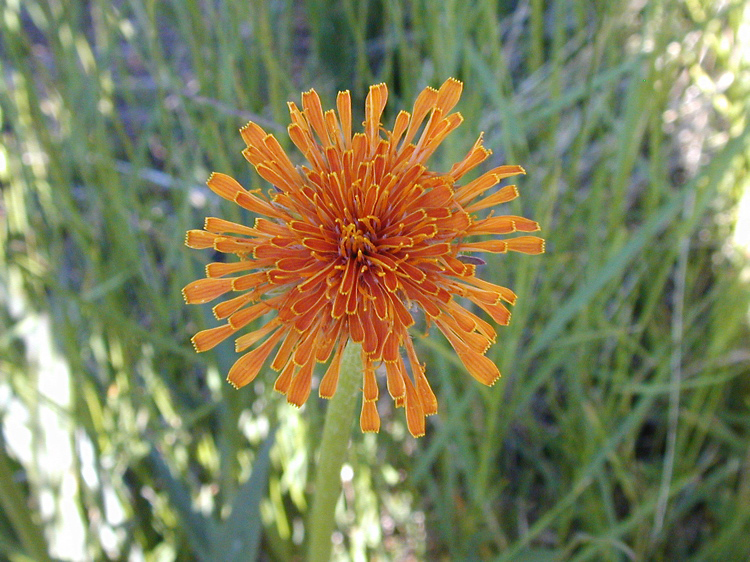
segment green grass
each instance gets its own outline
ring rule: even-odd
[[[250,558],[285,561],[300,555],[325,404],[312,398],[300,414],[272,392],[273,373],[262,374],[252,386],[235,392],[223,379],[235,356],[230,344],[199,357],[188,342],[196,330],[213,325],[208,307],[185,307],[179,289],[201,275],[206,256],[183,247],[184,233],[210,215],[249,220],[203,187],[211,170],[229,173],[251,188],[267,188],[242,157],[238,128],[252,118],[288,147],[286,103],[313,86],[330,108],[339,89],[351,89],[359,121],[368,84],[384,81],[391,92],[385,124],[425,87],[453,75],[466,83],[459,109],[466,120],[432,161],[442,171],[464,155],[481,130],[494,153],[490,165],[521,163],[529,173],[519,181],[521,197],[506,210],[539,220],[549,248],[545,256],[490,256],[483,275],[519,293],[512,319],[489,352],[505,376],[492,388],[483,388],[466,374],[441,335],[416,339],[441,407],[420,441],[409,438],[402,413],[383,400],[383,429],[377,437],[355,433],[338,521],[342,539],[334,550],[341,559],[518,560],[738,560],[750,557],[750,407],[747,266],[729,244],[738,198],[750,188],[749,68],[746,33],[750,15],[741,1],[650,2],[642,5],[578,0],[527,3],[321,0],[265,2],[6,0],[0,3],[0,163],[2,260],[0,264],[0,421],[4,434],[0,468],[0,554],[12,560],[61,558],[60,505],[48,501],[68,495],[88,558],[169,560]],[[52,429],[72,456],[65,487],[48,454]]]

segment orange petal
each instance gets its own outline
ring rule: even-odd
[[[266,302],[260,302],[247,308],[242,309],[232,314],[229,318],[229,324],[236,329],[242,328],[248,325],[249,323],[265,314],[270,309]]]
[[[363,344],[363,351],[369,356],[374,357],[377,351],[383,347],[384,341],[387,337],[390,326],[390,322],[382,320],[372,313],[374,309],[371,308],[361,313],[362,320],[365,333],[365,338]]]
[[[287,393],[287,401],[291,404],[300,407],[305,403],[310,393],[311,387],[312,372],[315,364],[314,358],[311,358],[308,362],[303,365],[292,380]]]
[[[475,330],[481,333],[489,340],[494,343],[496,339],[496,333],[491,325],[460,305],[453,299],[446,308],[456,320],[466,326],[470,323],[474,325],[470,330]]]
[[[423,309],[428,316],[435,317],[439,315],[441,311],[434,297],[422,291],[420,287],[406,280],[402,284],[404,291],[409,299],[416,301]]]
[[[317,361],[323,363],[328,361],[333,351],[335,346],[339,340],[340,332],[340,324],[337,322],[333,323],[331,319],[326,315],[327,318],[321,322],[322,327],[321,332],[322,335],[315,350],[315,356]],[[336,326],[331,330],[328,325],[332,323]]]
[[[452,187],[448,184],[444,183],[433,188],[427,191],[417,198],[410,204],[417,208],[426,207],[449,207],[452,205],[454,194]]]
[[[313,330],[308,330],[304,331],[302,341],[297,347],[293,355],[293,360],[297,365],[301,365],[309,363],[311,359],[314,359],[313,350],[317,341],[317,337],[319,332],[319,325]]]
[[[242,291],[254,288],[267,281],[268,276],[266,271],[260,271],[258,272],[252,273],[240,276],[235,279],[232,285],[234,291]]]
[[[311,265],[315,265],[320,262],[311,257],[287,257],[279,259],[276,263],[276,268],[281,271],[288,272],[297,272]]]
[[[422,404],[425,416],[437,414],[438,408],[437,398],[431,388],[423,370],[420,368],[414,374],[416,381],[416,389]]]
[[[256,165],[256,170],[261,177],[270,183],[275,187],[280,189],[283,191],[288,191],[292,189],[294,185],[290,185],[274,168],[264,163]]]
[[[428,112],[433,108],[438,95],[438,91],[428,86],[421,92],[416,99],[412,113],[412,117],[403,142],[401,146],[401,151],[412,141]]]
[[[258,243],[257,240],[251,240],[228,236],[220,236],[215,239],[213,247],[217,251],[224,253],[233,253],[243,255],[252,252]]]
[[[344,348],[344,344],[342,340],[325,374],[320,383],[319,390],[319,397],[328,399],[332,398],[335,393],[338,381],[340,370],[340,366],[342,354]]]
[[[409,257],[414,258],[440,257],[449,253],[450,251],[450,245],[446,243],[438,243],[434,244],[426,244],[414,249],[409,249],[408,253]]]
[[[446,269],[443,271],[448,274],[462,277],[468,274],[469,266],[460,260],[454,257],[449,255],[441,256],[441,259]]]
[[[255,213],[265,215],[271,217],[285,219],[289,217],[284,212],[272,206],[271,204],[248,192],[238,192],[233,200],[235,202],[240,206]]]
[[[412,157],[412,161],[419,161],[424,162],[432,155],[445,138],[463,122],[463,118],[459,113],[455,113],[448,116],[437,124],[433,129],[429,131],[429,135],[423,145],[421,138],[416,155]],[[439,109],[436,109],[437,116]]]
[[[471,299],[473,302],[487,304],[495,304],[501,300],[501,296],[497,291],[489,289],[482,289],[474,286],[470,286],[462,283],[455,283],[454,285],[458,290],[459,294]]]
[[[387,389],[393,400],[396,401],[405,397],[406,390],[402,376],[403,369],[399,365],[399,361],[385,363],[387,378]]]
[[[235,179],[228,175],[216,172],[213,172],[207,181],[208,187],[218,195],[230,201],[234,202],[238,193],[248,193]]]
[[[378,433],[380,428],[380,420],[375,401],[371,401],[363,400],[360,422],[361,431],[364,433]]]
[[[207,277],[217,278],[229,274],[235,273],[252,269],[256,266],[255,262],[248,260],[241,260],[243,261],[229,263],[217,262],[207,264],[206,269],[206,273]]]
[[[485,356],[468,350],[457,354],[471,375],[480,382],[488,386],[492,386],[501,375],[495,363]]]
[[[541,254],[545,252],[545,242],[542,238],[534,236],[522,236],[520,237],[514,238],[507,240],[508,250],[523,253],[535,255]]]
[[[337,159],[343,150],[343,142],[342,144],[343,136],[336,114],[334,110],[327,110],[324,114],[329,137],[334,144],[331,148],[335,150]]]
[[[469,332],[473,331],[476,327],[475,317],[468,311],[459,305],[455,301],[451,301],[448,306],[445,307],[461,330]],[[439,318],[445,318],[449,314],[443,313]]]
[[[412,382],[406,373],[402,371],[402,376],[406,389],[406,397],[404,406],[406,411],[407,425],[410,432],[413,437],[422,437],[425,433],[425,414],[420,399]]]
[[[234,364],[229,371],[227,379],[235,388],[239,388],[249,383],[256,377],[268,356],[285,332],[283,329],[277,331],[262,344],[253,350],[240,357]]]
[[[534,232],[541,229],[538,223],[529,219],[518,216],[494,216],[476,222],[469,227],[466,232],[471,235],[502,234],[507,234],[519,231],[522,232]]]
[[[324,304],[323,308],[312,308],[304,314],[296,318],[293,324],[296,331],[304,333],[308,331],[312,325],[319,322],[330,315],[330,305]]]
[[[511,315],[510,311],[501,303],[488,304],[472,299],[477,305],[490,315],[497,324],[504,326],[510,324]]]
[[[399,357],[399,349],[400,345],[399,338],[395,331],[391,330],[386,338],[383,349],[383,361],[390,362],[397,361]]]
[[[409,122],[410,116],[408,112],[401,110],[395,120],[390,139],[391,146],[391,150],[395,150],[396,146],[405,132]]]
[[[335,243],[315,237],[311,237],[307,238],[303,238],[301,242],[303,246],[304,246],[310,250],[321,253],[334,254],[338,254],[339,248]]]
[[[274,390],[282,394],[286,394],[293,378],[294,371],[296,367],[293,361],[289,361],[284,368],[280,374],[277,378],[274,385]]]
[[[347,149],[351,148],[352,123],[351,100],[350,92],[347,90],[345,91],[340,91],[337,96],[337,109],[341,123],[342,131],[344,138],[344,144]]]
[[[490,171],[480,176],[466,185],[461,187],[456,190],[455,195],[456,200],[462,204],[469,201],[478,195],[497,184],[502,179],[499,175]]]
[[[363,393],[365,401],[374,401],[378,399],[379,393],[374,369],[372,367],[368,369],[364,369],[364,386]]]
[[[319,309],[318,303],[325,298],[325,294],[326,286],[321,284],[317,287],[315,287],[308,291],[299,291],[297,284],[297,289],[293,289],[296,293],[290,292],[290,297],[287,303],[288,310],[297,316],[305,314],[313,308]],[[321,305],[326,304],[321,302]]]
[[[222,319],[228,317],[248,303],[252,301],[253,297],[252,293],[247,293],[231,299],[227,301],[220,303],[213,307],[212,311],[217,319]]]
[[[194,347],[197,352],[203,352],[211,349],[231,335],[236,332],[236,329],[229,325],[223,325],[221,326],[201,331],[194,335],[191,339]]]
[[[338,288],[339,293],[347,295],[351,293],[354,287],[354,284],[357,273],[357,261],[353,259],[348,259],[346,262],[343,276]]]
[[[310,160],[312,159],[310,154],[311,148],[311,140],[300,125],[294,122],[293,124],[289,125],[287,129],[289,137],[298,149]]]
[[[378,134],[379,134],[380,120],[388,98],[388,91],[385,83],[370,86],[368,94],[365,101],[365,134],[370,143],[371,148],[375,145]]]
[[[192,249],[205,249],[212,248],[217,237],[216,233],[207,232],[203,230],[189,230],[186,234],[185,245]]]
[[[474,285],[483,290],[497,293],[501,299],[510,304],[515,304],[517,296],[513,291],[505,287],[497,285],[473,276],[464,278],[464,282]]]
[[[252,122],[248,122],[245,126],[240,129],[240,134],[248,147],[263,147],[263,140],[267,133],[258,125]]]
[[[302,334],[292,329],[282,343],[271,365],[271,369],[278,370],[288,363],[294,364],[294,361],[290,359],[292,352],[302,336]]]
[[[516,175],[525,174],[524,168],[516,165],[503,165],[495,168],[487,172],[475,180],[456,190],[456,200],[461,204],[467,203],[503,179]]]
[[[453,109],[459,100],[462,92],[463,84],[458,80],[451,77],[444,82],[439,89],[435,106],[442,109],[444,115],[447,115],[450,110]]]
[[[270,134],[264,138],[264,143],[266,148],[271,155],[273,163],[277,166],[277,172],[279,172],[291,189],[301,187],[302,183],[302,179],[279,142],[274,135]]]
[[[439,318],[435,319],[436,324],[451,342],[454,347],[458,350],[469,349],[479,353],[483,353],[488,349],[491,344],[490,340],[480,333],[469,331],[464,331],[452,316],[443,313]]]
[[[312,89],[302,94],[302,104],[305,117],[310,124],[324,146],[330,146],[330,142],[327,133],[321,101],[316,91]]]
[[[492,151],[482,146],[483,136],[481,133],[477,140],[464,159],[454,164],[448,174],[456,181],[457,181],[469,171],[473,169],[491,155]]]
[[[216,233],[226,233],[239,234],[251,236],[257,235],[258,233],[255,229],[237,223],[214,217],[207,217],[204,222],[204,230]]]
[[[480,251],[492,253],[506,253],[508,250],[508,242],[505,240],[486,240],[486,241],[463,243],[459,245],[460,251],[470,251],[468,252]]]
[[[277,317],[259,329],[249,333],[245,334],[237,339],[235,342],[235,352],[241,352],[247,349],[274,330],[279,326],[280,322]]]
[[[363,343],[365,339],[365,335],[364,326],[360,317],[358,314],[352,314],[348,316],[349,324],[350,336],[352,340],[357,343]]]
[[[473,213],[480,210],[498,205],[512,200],[518,197],[519,193],[517,187],[514,185],[510,185],[502,188],[495,193],[468,206],[464,207],[466,212]]]
[[[404,304],[401,299],[389,293],[386,293],[391,304],[391,308],[395,314],[393,318],[389,318],[392,322],[396,320],[402,327],[407,328],[415,324],[415,321],[411,314]]]
[[[187,304],[202,304],[210,301],[232,290],[232,278],[228,278],[216,279],[211,278],[207,279],[201,279],[194,281],[183,288],[182,293]]]

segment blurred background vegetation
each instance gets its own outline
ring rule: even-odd
[[[223,379],[235,356],[231,343],[198,357],[188,341],[196,330],[213,325],[209,307],[184,307],[179,288],[201,275],[209,256],[183,247],[184,233],[212,215],[240,221],[252,219],[209,192],[203,183],[212,170],[232,174],[249,187],[266,188],[242,157],[238,128],[251,118],[286,143],[286,102],[313,86],[331,108],[338,89],[351,89],[358,120],[368,84],[385,81],[391,93],[385,124],[423,88],[453,75],[466,83],[459,109],[466,120],[432,161],[440,171],[465,154],[481,130],[494,154],[484,169],[508,162],[525,166],[520,198],[506,209],[540,221],[549,246],[545,257],[492,256],[482,275],[519,293],[512,321],[489,352],[505,375],[491,390],[468,377],[439,334],[416,339],[442,409],[420,441],[407,436],[403,415],[382,399],[383,429],[378,436],[353,433],[333,552],[341,560],[738,560],[750,557],[750,343],[748,332],[750,229],[750,175],[750,8],[741,0],[629,1],[230,0],[1,0],[0,5],[0,239],[0,502],[0,558],[15,560],[291,560],[300,556],[324,403],[313,399],[299,412],[272,391],[272,373],[236,392]]]

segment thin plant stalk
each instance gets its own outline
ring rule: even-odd
[[[315,489],[311,515],[307,525],[310,530],[308,546],[308,562],[329,562],[332,544],[331,539],[335,524],[335,509],[341,490],[341,468],[346,455],[356,411],[355,405],[361,392],[362,376],[361,345],[350,342],[343,353],[337,389],[328,406],[324,426],[317,467]]]

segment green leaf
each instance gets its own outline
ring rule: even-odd
[[[251,476],[240,488],[234,500],[231,511],[226,520],[219,528],[217,534],[218,540],[212,544],[213,560],[236,560],[240,561],[256,560],[260,544],[262,525],[260,514],[260,504],[265,494],[268,480],[268,473],[270,465],[270,451],[274,442],[275,432],[271,432],[265,441],[255,460]]]
[[[3,510],[3,514],[7,517],[21,544],[23,551],[32,559],[43,561],[50,560],[47,550],[45,537],[42,531],[32,520],[30,511],[27,505],[28,501],[14,477],[13,461],[3,447],[0,451],[0,504]],[[10,541],[2,540],[2,551],[7,552],[14,549],[14,545]],[[22,556],[21,553],[16,552],[13,556]]]
[[[211,524],[207,519],[193,509],[190,492],[182,481],[176,479],[167,465],[158,449],[152,447],[149,457],[154,470],[156,481],[162,485],[168,496],[170,504],[175,511],[180,520],[181,527],[197,558],[201,560],[213,560],[209,555],[211,541]]]

